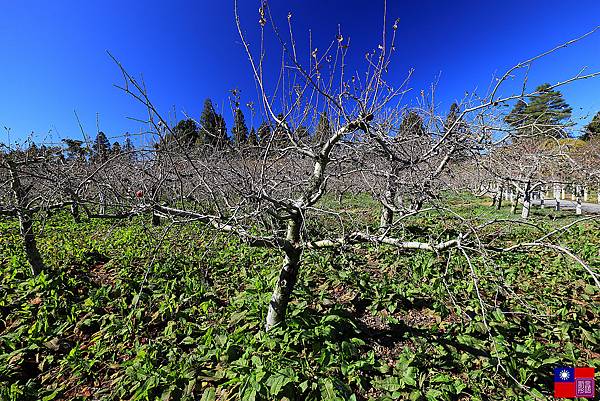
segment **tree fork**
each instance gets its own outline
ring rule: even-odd
[[[394,211],[387,205],[393,205],[396,194],[396,189],[391,181],[390,181],[384,195],[385,201],[382,205],[382,210],[380,218],[380,232],[385,232],[392,224],[394,215]]]

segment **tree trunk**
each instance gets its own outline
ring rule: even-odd
[[[73,217],[75,223],[79,223],[80,222],[80,218],[79,207],[77,202],[73,201],[73,202],[70,207],[71,213]]]
[[[100,192],[99,195],[99,214],[103,215],[106,211],[106,205],[105,196],[103,192]]]
[[[540,190],[539,194],[540,196],[540,208],[543,209],[545,208],[545,199],[546,195],[545,188],[542,187]]]
[[[491,207],[494,207],[496,204],[499,194],[499,188],[496,184],[496,187],[494,191],[493,192]]]
[[[380,220],[380,232],[383,233],[392,225],[394,214],[393,210],[389,208],[386,204],[382,204],[382,210]],[[388,186],[384,194],[384,198],[386,203],[390,205],[394,205],[394,200],[396,196],[396,192],[391,183],[388,183]]]
[[[154,212],[152,212],[152,216],[151,220],[152,226],[160,226],[161,223],[160,216]]]
[[[391,226],[393,219],[394,212],[388,207],[385,205],[383,205],[380,221],[380,226],[379,230],[381,234],[382,233],[384,232]]]
[[[285,250],[286,255],[279,276],[272,294],[268,310],[265,327],[267,331],[275,326],[284,324],[286,312],[297,278],[302,249],[296,246],[300,238],[300,220],[297,218],[288,222],[287,233],[287,238],[292,244],[291,248]]]
[[[18,173],[15,166],[9,164],[11,180],[11,187],[17,207],[17,214],[19,221],[20,232],[23,242],[23,247],[27,259],[30,265],[31,271],[34,276],[37,276],[44,268],[43,262],[36,243],[31,215],[29,211],[25,209],[27,202],[27,191],[22,187]]]
[[[521,216],[523,219],[527,219],[529,216],[532,196],[531,183],[527,181],[523,194],[524,197],[523,202],[523,206]],[[518,192],[517,196],[517,200],[516,204],[518,204],[518,200],[520,192]]]
[[[387,205],[394,205],[397,192],[393,178],[390,174],[387,179],[386,188],[384,195],[384,200],[385,202],[382,206],[382,210],[380,218],[380,226],[379,230],[381,234],[384,232],[391,226],[393,221],[394,213]],[[392,161],[392,169],[395,167]]]
[[[512,203],[511,208],[511,214],[516,214],[518,206],[520,195],[520,194],[518,191],[517,193],[513,195]]]
[[[524,195],[523,206],[521,216],[523,219],[527,219],[529,217],[531,202],[531,195],[529,191],[526,191]]]
[[[504,195],[503,191],[505,186],[501,185],[499,187],[499,192],[498,199],[496,205],[496,209],[499,210],[500,210],[502,206],[502,202]]]
[[[30,265],[32,274],[36,276],[44,270],[44,265],[38,249],[33,229],[33,223],[30,215],[25,212],[19,212],[20,233],[23,240],[25,254]]]

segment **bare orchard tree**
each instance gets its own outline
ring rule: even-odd
[[[46,269],[37,246],[34,224],[35,220],[42,221],[45,214],[72,205],[71,189],[68,177],[71,169],[62,156],[62,151],[59,147],[41,148],[32,145],[26,147],[9,148],[5,146],[0,147],[0,215],[9,217],[18,218],[20,235],[23,242],[24,253],[29,264],[33,275],[37,275]]]
[[[501,78],[488,96],[455,107],[450,117],[437,114],[435,108],[404,109],[401,105],[402,96],[407,92],[407,79],[397,83],[389,82],[387,76],[393,54],[397,22],[388,32],[385,22],[381,41],[375,50],[368,53],[363,73],[351,73],[345,70],[350,44],[341,31],[322,51],[310,44],[308,52],[297,49],[290,14],[285,37],[272,20],[268,4],[264,1],[259,10],[258,28],[261,38],[271,34],[280,44],[280,54],[268,53],[262,39],[256,49],[251,48],[235,7],[237,28],[259,91],[259,103],[266,129],[260,131],[258,143],[241,146],[222,137],[219,141],[206,140],[202,146],[185,146],[148,97],[144,84],[132,76],[116,60],[124,79],[121,89],[143,104],[149,113],[147,121],[159,145],[169,138],[176,146],[158,146],[136,167],[138,176],[144,176],[147,196],[131,197],[126,186],[111,184],[110,174],[97,172],[98,186],[106,185],[120,208],[137,213],[152,212],[175,223],[201,222],[218,231],[231,233],[251,246],[271,248],[282,253],[284,259],[272,293],[265,324],[266,329],[283,324],[305,251],[336,248],[346,249],[357,243],[383,244],[400,249],[440,252],[467,244],[481,247],[471,227],[455,238],[424,242],[404,240],[394,228],[407,216],[425,209],[427,203],[437,207],[434,200],[447,185],[452,171],[468,161],[478,160],[493,139],[491,122],[503,103],[530,95],[521,93],[499,96],[499,88],[515,70],[531,64],[536,58],[520,63]],[[348,188],[371,193],[383,205],[380,225],[373,231],[371,223],[347,211],[331,199]],[[284,60],[278,76],[273,82],[266,77],[265,67],[268,59]],[[198,123],[200,132],[210,139],[220,135],[213,125]],[[308,136],[307,131],[316,126],[320,127],[317,133]],[[326,217],[332,224],[319,224]]]
[[[40,223],[39,229],[43,228],[46,216],[68,207],[75,221],[78,222],[83,214],[88,218],[107,218],[111,219],[126,218],[139,213],[136,194],[151,194],[151,190],[145,190],[161,180],[157,177],[149,175],[147,171],[138,167],[145,163],[132,160],[131,153],[124,152],[108,156],[100,161],[89,156],[79,141],[67,140],[62,145],[42,146],[38,147],[31,144],[10,148],[5,145],[0,145],[0,216],[18,219],[25,255],[33,275],[39,274],[45,267],[37,246],[35,222]],[[138,153],[140,159],[144,159],[144,153]]]
[[[573,174],[572,173],[573,189],[577,197],[578,207],[582,202],[588,202],[592,201],[600,203],[600,196],[593,200],[590,195],[592,190],[600,194],[600,139],[596,136],[591,136],[585,140],[577,139],[570,139],[567,148],[567,153]]]
[[[522,137],[518,135],[513,136],[510,141],[497,147],[483,159],[484,166],[498,184],[506,193],[510,194],[512,203],[511,212],[516,213],[518,205],[521,199],[523,204],[521,217],[525,219],[529,218],[533,194],[542,192],[552,183],[552,178],[559,174],[568,173],[568,161],[563,144],[554,138],[541,134],[534,137]]]

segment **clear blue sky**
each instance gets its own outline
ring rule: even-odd
[[[126,117],[144,118],[145,112],[141,106],[112,85],[121,82],[119,71],[106,53],[108,49],[136,76],[143,75],[152,98],[164,112],[175,111],[183,119],[183,111],[198,119],[204,98],[209,97],[225,112],[229,128],[232,124],[227,99],[229,89],[241,88],[243,103],[257,98],[254,82],[234,24],[233,1],[172,0],[168,1],[106,0],[102,1],[28,0],[29,1],[0,1],[0,125],[12,128],[11,141],[21,140],[33,132],[36,141],[56,141],[65,137],[82,138],[73,112],[77,111],[87,132],[95,136],[97,114],[101,129],[111,136],[138,131],[144,126]],[[409,68],[415,69],[409,101],[439,77],[437,99],[442,108],[476,88],[484,94],[493,75],[520,61],[585,32],[600,24],[600,1],[510,0],[496,1],[388,0],[388,19],[400,18],[397,61],[392,73],[401,82]],[[345,35],[351,37],[355,64],[362,60],[366,51],[378,45],[383,7],[379,0],[271,0],[279,24],[285,24],[288,11],[292,11],[297,36],[304,38],[312,27],[314,40],[322,49],[335,36],[339,22]],[[600,36],[599,32],[590,38],[535,65],[529,80],[531,87],[568,78],[585,65],[592,71],[600,71]],[[573,84],[562,91],[577,116],[588,116],[600,110],[600,79]],[[242,0],[241,18],[252,42],[256,43],[258,1]],[[0,142],[7,142],[6,133],[1,131]]]

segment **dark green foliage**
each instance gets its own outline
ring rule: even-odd
[[[199,128],[198,128],[196,123],[191,119],[185,119],[180,121],[173,129],[173,134],[175,135],[175,139],[172,139],[180,146],[186,148],[190,148],[202,144],[202,139]]]
[[[83,141],[71,139],[63,139],[62,142],[66,144],[67,148],[65,149],[67,159],[73,160],[74,159],[84,159],[87,154],[87,150],[83,146]]]
[[[220,114],[216,114],[216,139],[215,146],[219,149],[224,149],[229,143],[229,136],[228,138],[226,123],[224,117]]]
[[[289,127],[284,120],[284,115],[280,113],[277,118],[280,122],[275,127],[273,134],[273,139],[274,145],[281,147],[286,146],[289,142],[289,136],[288,138],[289,131]]]
[[[400,126],[400,137],[421,137],[425,136],[426,132],[424,125],[423,119],[416,111],[410,111],[405,114]]]
[[[266,121],[262,122],[257,131],[258,140],[263,146],[271,142],[271,146],[282,147],[287,146],[290,142],[289,136],[290,128],[288,124],[283,119],[284,115],[280,113],[277,117],[281,123],[277,124]],[[298,135],[304,135],[305,133],[301,131],[304,127],[299,127],[297,131],[292,133],[296,134],[296,139],[298,139]]]
[[[206,143],[214,146],[218,141],[217,116],[215,111],[211,100],[207,98],[204,103],[204,106],[201,115],[199,123],[200,123],[200,129],[201,133],[205,139]]]
[[[307,127],[303,125],[299,125],[301,126],[297,127],[294,133],[294,138],[295,140],[300,142],[304,142],[309,139],[309,131]]]
[[[204,143],[218,149],[223,149],[229,142],[225,121],[222,115],[216,113],[211,100],[207,98],[204,103],[203,111],[202,111],[199,123],[200,123],[199,132]]]
[[[180,121],[169,131],[166,130],[160,141],[156,146],[156,148],[164,150],[168,149],[171,150],[177,150],[185,152],[202,144],[202,136],[199,128],[193,119],[185,119]]]
[[[253,126],[248,137],[248,144],[252,146],[256,146],[258,143],[258,138],[256,132],[256,131]]]
[[[529,97],[527,103],[522,100],[518,101],[511,112],[505,117],[505,121],[515,129],[521,132],[535,134],[541,133],[558,138],[567,136],[564,130],[565,121],[571,117],[572,108],[565,101],[560,91],[551,88],[551,85],[546,83],[536,88],[536,94]],[[531,125],[536,125],[539,129],[532,129]]]
[[[216,112],[210,99],[206,99],[204,102],[204,107],[200,116],[200,125],[199,130],[204,139],[205,143],[219,149],[223,149],[229,142],[229,138],[227,134],[227,127],[225,124],[225,120],[222,115]]]
[[[117,141],[115,141],[112,146],[112,153],[116,155],[121,153],[122,151],[120,143]]]
[[[504,118],[505,122],[512,126],[516,128],[523,126],[527,120],[526,116],[525,111],[527,107],[527,103],[521,99],[519,99],[509,114]]]
[[[561,93],[557,90],[550,89],[550,84],[544,84],[535,89],[540,94],[530,97],[528,106],[525,111],[529,121],[535,121],[549,125],[559,125],[565,120],[571,117],[571,108],[563,98]]]
[[[97,162],[101,162],[105,161],[108,157],[111,151],[111,147],[108,139],[104,132],[100,131],[97,135],[95,140],[92,146],[92,159]]]
[[[269,122],[265,121],[266,122],[262,122],[258,129],[257,135],[259,140],[261,144],[265,144],[271,140],[271,125]]]
[[[129,153],[133,152],[135,149],[135,148],[128,134],[126,134],[126,137],[125,142],[123,147],[123,151]]]
[[[580,137],[580,139],[585,140],[587,140],[594,136],[597,136],[600,132],[600,112],[598,112],[589,124],[585,126],[584,131],[584,132]]]
[[[330,121],[326,112],[324,112],[319,115],[319,119],[313,135],[313,141],[317,144],[322,143],[327,140],[332,136],[333,132],[331,126]]]
[[[128,133],[126,133],[125,136],[125,140],[124,144],[122,148],[122,152],[126,154],[126,158],[132,161],[136,160],[135,151],[135,147]]]
[[[453,124],[456,122],[460,114],[460,106],[455,102],[450,105],[449,112],[444,123],[444,132],[446,132],[451,129],[452,129],[456,132],[462,128],[462,122],[455,125]]]
[[[240,108],[235,109],[234,123],[234,127],[232,129],[232,134],[234,142],[236,146],[241,146],[245,144],[248,140],[248,129],[246,125],[244,114]]]
[[[452,103],[448,114],[444,123],[444,129],[443,134],[451,134],[451,140],[447,142],[446,146],[450,146],[454,148],[450,154],[454,160],[463,160],[471,156],[473,146],[472,139],[468,124],[463,120],[457,122],[457,121],[461,114],[460,107],[457,103]]]

